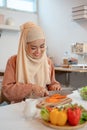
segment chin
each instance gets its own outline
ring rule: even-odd
[[[38,57],[32,57],[35,59],[40,59],[41,57],[42,56]]]
[[[39,59],[43,56],[41,55],[39,56],[33,56],[34,59]]]

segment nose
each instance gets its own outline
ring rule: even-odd
[[[42,50],[38,47],[36,51],[38,53],[42,52],[40,51]]]

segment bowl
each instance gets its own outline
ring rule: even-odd
[[[87,86],[83,87],[80,89],[80,96],[81,96],[83,100],[87,100]]]

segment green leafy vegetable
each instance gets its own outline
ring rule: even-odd
[[[80,124],[82,124],[87,121],[87,111],[83,111],[80,119]]]
[[[42,108],[40,114],[41,114],[41,118],[46,121],[49,121],[49,112],[46,108]]]
[[[83,87],[82,87],[80,91],[80,93],[81,97],[85,100],[87,100],[87,86]]]

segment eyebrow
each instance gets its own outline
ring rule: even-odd
[[[38,46],[32,45],[30,46],[32,47],[36,47]],[[39,46],[41,46],[45,45],[45,43],[44,43]]]

